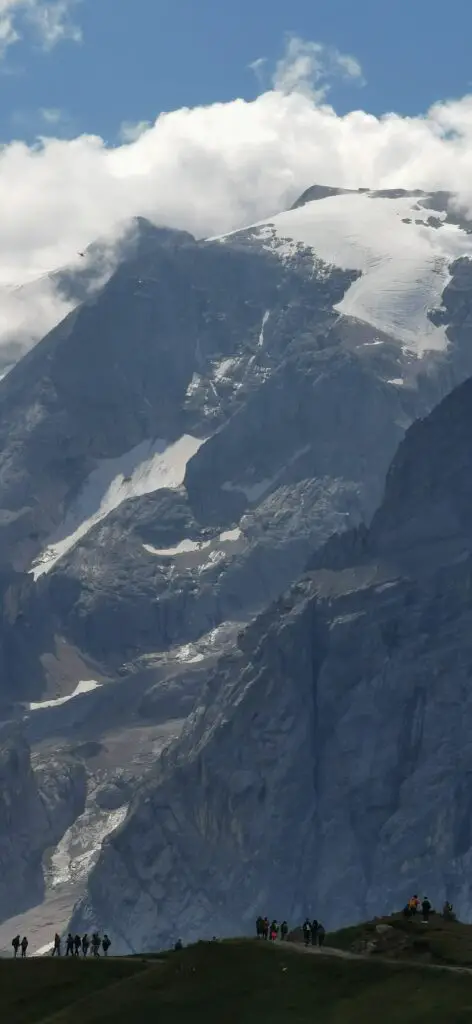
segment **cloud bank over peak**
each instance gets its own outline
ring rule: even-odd
[[[350,187],[407,187],[456,191],[463,206],[472,209],[472,96],[440,103],[416,118],[390,113],[379,118],[360,108],[340,117],[317,93],[323,86],[322,75],[340,72],[359,82],[363,74],[355,59],[297,39],[275,70],[274,85],[251,101],[239,99],[206,107],[184,108],[161,114],[153,124],[123,125],[120,143],[110,147],[98,136],[86,135],[71,139],[41,138],[31,147],[18,140],[0,149],[0,203],[3,227],[0,236],[0,287],[8,288],[29,282],[62,265],[81,261],[77,255],[96,237],[120,232],[117,224],[135,215],[145,216],[157,224],[189,230],[198,237],[216,235],[268,217],[288,206],[313,183]],[[0,325],[0,342],[11,341],[11,331],[18,331],[18,307],[10,328],[7,314]],[[54,301],[45,304],[55,323]],[[52,120],[47,130],[55,134]],[[57,314],[65,313],[62,302]]]

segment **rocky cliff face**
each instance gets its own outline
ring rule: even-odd
[[[468,381],[408,433],[390,470],[385,497],[369,531],[328,544],[316,568],[241,635],[237,653],[220,663],[183,735],[165,757],[119,832],[111,837],[90,880],[88,898],[79,909],[73,922],[99,921],[120,936],[121,948],[153,948],[181,934],[187,939],[249,930],[260,911],[295,920],[312,912],[333,927],[402,905],[409,890],[426,890],[437,903],[448,896],[466,917],[472,915],[472,892],[469,881],[472,850],[472,816],[468,780],[472,769],[470,680],[472,669],[472,557],[469,524],[472,507],[470,489],[472,384]]]
[[[55,846],[69,826],[83,810],[86,791],[85,774],[81,765],[64,763],[57,759],[48,759],[45,764],[38,758],[35,766],[31,763],[30,748],[21,733],[14,728],[2,726],[0,737],[0,921],[41,901],[44,890],[43,857],[47,849]]]

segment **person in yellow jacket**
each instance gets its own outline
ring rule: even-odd
[[[410,910],[412,914],[416,914],[420,905],[420,902],[417,893],[410,898],[408,905]]]

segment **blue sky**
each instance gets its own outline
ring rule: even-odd
[[[391,109],[407,115],[425,111],[435,100],[461,96],[471,89],[470,39],[472,35],[472,3],[468,0],[449,0],[446,11],[432,0],[400,0],[386,6],[378,0],[327,0],[321,5],[309,0],[242,0],[228,5],[220,0],[77,0],[72,17],[82,31],[82,43],[64,40],[46,53],[23,24],[20,5],[17,28],[24,37],[8,48],[2,62],[0,101],[0,138],[5,142],[17,136],[29,140],[45,126],[38,110],[62,109],[67,117],[53,132],[70,136],[84,132],[98,133],[111,143],[116,142],[121,122],[154,121],[160,111],[233,99],[238,96],[251,100],[261,89],[248,64],[264,56],[271,67],[282,54],[286,33],[329,44],[359,59],[367,83],[361,88],[355,83],[335,82],[329,97],[340,114],[358,106],[377,115]],[[14,0],[21,5],[34,0]]]

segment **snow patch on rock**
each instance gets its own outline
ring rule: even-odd
[[[180,568],[198,568],[201,572],[214,565],[216,561],[223,559],[235,548],[234,552],[242,550],[246,542],[241,530],[237,528],[222,533],[212,540],[196,541],[186,538],[173,547],[160,549],[148,544],[143,544],[143,549],[153,556],[178,559]]]
[[[220,380],[224,379],[228,377],[230,372],[233,368],[240,360],[233,358],[226,358],[220,362],[216,364],[213,375],[216,380]]]
[[[194,456],[205,440],[184,434],[179,440],[169,445],[164,440],[146,441],[116,459],[102,460],[85,482],[75,503],[69,510],[63,523],[54,534],[45,550],[36,560],[31,570],[35,579],[47,572],[96,524],[126,500],[165,488],[176,488],[182,485],[188,461]]]
[[[88,693],[102,685],[94,680],[85,680],[78,683],[74,691],[70,695],[40,702],[33,702],[29,704],[29,710],[32,711],[59,706],[82,694]]]
[[[258,342],[259,347],[263,347],[264,341],[264,332],[265,326],[269,318],[270,314],[270,310],[266,310],[263,317]]]

